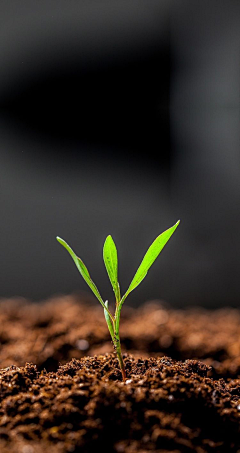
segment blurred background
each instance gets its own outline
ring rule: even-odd
[[[157,235],[181,219],[181,224],[142,284],[132,294],[127,303],[137,305],[148,299],[163,299],[175,306],[198,304],[208,307],[227,305],[239,306],[240,297],[240,136],[239,132],[240,20],[240,1],[153,0],[65,1],[44,0],[40,2],[9,0],[0,3],[0,233],[0,297],[21,296],[40,301],[56,293],[70,293],[88,290],[67,253],[56,241],[56,235],[63,237],[84,261],[104,299],[113,299],[102,258],[102,246],[107,235],[112,234],[119,251],[119,273],[122,290],[126,290],[147,248]]]

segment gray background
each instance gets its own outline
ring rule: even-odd
[[[102,260],[102,246],[106,236],[111,233],[119,250],[119,268],[121,287],[126,289],[148,246],[157,235],[181,218],[180,226],[143,283],[129,298],[129,303],[138,304],[147,299],[160,298],[176,305],[201,304],[207,306],[238,305],[240,293],[239,273],[240,269],[240,162],[239,145],[240,5],[238,1],[90,1],[8,1],[0,2],[0,205],[1,211],[0,234],[0,295],[9,297],[17,295],[39,300],[55,293],[68,293],[87,289],[66,253],[55,240],[56,234],[66,239],[86,264],[103,297],[111,299],[112,295]]]

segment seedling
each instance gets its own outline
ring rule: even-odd
[[[113,315],[110,311],[108,305],[108,301],[104,302],[96,286],[91,278],[87,268],[81,259],[76,255],[68,244],[64,240],[59,237],[57,237],[58,242],[65,247],[71,256],[79,272],[103,307],[106,321],[119,362],[124,382],[126,378],[124,362],[122,357],[119,330],[121,309],[128,295],[140,284],[147,274],[150,268],[178,226],[180,222],[179,220],[175,225],[165,231],[157,237],[147,251],[125,294],[121,298],[120,287],[118,280],[118,259],[116,246],[111,236],[107,236],[103,248],[103,257],[105,265],[115,296],[115,314]]]

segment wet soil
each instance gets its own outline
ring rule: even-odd
[[[127,381],[123,384],[116,356],[111,353],[112,349],[101,307],[77,297],[59,297],[41,304],[34,304],[18,299],[0,302],[0,452],[5,453],[43,453],[92,452],[99,451],[110,452],[142,453],[150,451],[158,453],[169,452],[173,453],[240,452],[240,311],[233,309],[210,311],[202,309],[173,310],[156,301],[149,303],[138,309],[124,307],[121,325],[121,333],[127,376]]]

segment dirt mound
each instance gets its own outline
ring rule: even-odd
[[[38,372],[36,366],[28,364],[24,367],[10,367],[1,371],[0,452],[39,453],[48,451],[53,453],[102,451],[109,452],[124,452],[128,453],[152,451],[161,453],[166,452],[182,453],[197,452],[237,452],[240,448],[240,383],[237,379],[226,382],[222,379],[216,380],[209,378],[210,367],[197,361],[176,362],[168,358],[137,359],[128,355],[124,357],[127,375],[127,383],[122,383],[117,358],[113,354],[84,358],[80,360],[75,359],[59,368],[56,372]]]

